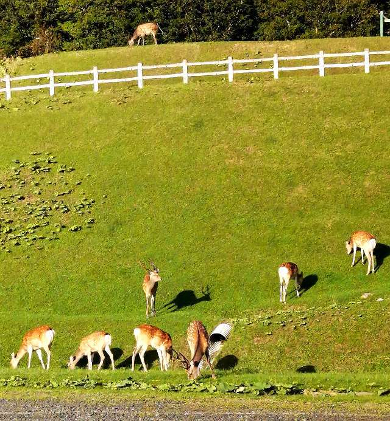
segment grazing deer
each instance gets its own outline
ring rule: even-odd
[[[146,273],[144,277],[143,284],[143,290],[145,294],[146,300],[146,317],[148,318],[150,314],[154,316],[156,315],[155,306],[155,302],[156,294],[158,287],[158,282],[162,280],[159,274],[159,269],[155,266],[153,262],[151,262],[152,269],[148,269],[143,263],[139,262],[140,265],[145,269]]]
[[[68,365],[69,369],[74,369],[77,363],[83,356],[87,356],[88,360],[88,369],[92,371],[92,353],[97,352],[100,357],[100,361],[98,366],[98,370],[100,370],[105,358],[103,350],[108,354],[111,361],[112,369],[113,371],[115,369],[114,364],[114,360],[113,355],[110,349],[112,339],[110,334],[104,331],[96,331],[82,339],[78,348],[74,356],[71,356]]]
[[[138,44],[136,45],[139,45],[142,38],[143,45],[145,45],[145,40],[144,42],[145,36],[147,36],[152,35],[155,44],[157,44],[157,40],[156,35],[159,28],[162,34],[163,33],[161,29],[157,23],[149,22],[150,23],[146,23],[138,25],[134,32],[132,37],[129,39],[128,44],[129,46],[133,46],[136,39],[138,38]]]
[[[172,355],[172,340],[170,335],[162,330],[154,326],[144,324],[134,328],[134,334],[136,341],[132,357],[132,371],[134,371],[135,358],[138,352],[145,372],[148,371],[144,360],[144,355],[149,345],[150,346],[156,349],[159,357],[160,367],[162,371],[167,371],[169,366],[170,359]]]
[[[358,247],[361,249],[361,260],[364,265],[364,253],[366,254],[368,262],[368,269],[366,275],[369,275],[370,271],[375,272],[375,261],[373,252],[376,245],[376,241],[375,237],[371,234],[367,232],[363,231],[357,231],[352,234],[350,238],[346,243],[347,254],[350,254],[353,249],[353,253],[352,268],[355,264],[356,251]]]
[[[299,296],[299,289],[301,288],[303,281],[303,272],[300,272],[297,265],[291,262],[285,262],[279,266],[278,272],[280,281],[280,302],[286,303],[286,297],[288,285],[291,279],[295,279],[295,287],[298,298]]]
[[[187,331],[187,340],[191,354],[191,359],[190,361],[182,354],[175,351],[177,358],[181,360],[183,366],[186,370],[188,379],[196,379],[200,374],[200,369],[199,365],[204,355],[212,373],[212,378],[216,378],[210,361],[209,348],[209,339],[207,331],[202,322],[198,321],[192,321],[189,325]]]
[[[27,352],[28,354],[28,369],[31,365],[32,352],[35,350],[43,368],[45,370],[45,366],[43,361],[42,356],[41,348],[43,348],[47,355],[47,360],[46,369],[49,369],[51,353],[50,349],[54,336],[55,332],[49,325],[44,325],[33,329],[27,332],[24,336],[19,350],[16,355],[16,357],[14,353],[11,354],[11,367],[15,369],[17,367],[20,360]]]

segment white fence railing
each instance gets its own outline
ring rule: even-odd
[[[99,90],[99,85],[112,83],[137,82],[138,88],[143,88],[145,80],[178,78],[182,79],[183,83],[188,83],[190,78],[209,76],[227,76],[229,82],[233,82],[234,75],[256,73],[272,73],[274,78],[278,80],[280,72],[308,70],[318,70],[319,77],[325,76],[325,69],[337,68],[364,67],[365,73],[369,73],[372,66],[390,66],[390,51],[370,51],[366,49],[362,52],[340,53],[325,53],[321,51],[317,54],[301,56],[280,57],[276,54],[269,58],[243,59],[234,59],[230,56],[225,60],[201,62],[188,62],[184,60],[180,63],[156,65],[144,65],[140,63],[136,66],[108,69],[99,69],[95,66],[92,70],[55,73],[52,69],[46,74],[10,77],[7,73],[1,80],[4,87],[0,88],[0,93],[4,92],[7,100],[11,99],[12,92],[29,90],[48,89],[50,96],[55,95],[55,88],[77,86],[92,85],[94,93]],[[362,57],[362,61],[328,63],[325,59],[334,58],[343,59],[347,57]],[[103,78],[98,76],[109,73],[134,73],[133,77]],[[60,78],[72,76],[84,76],[91,75],[91,79],[69,82],[62,82]],[[206,67],[214,66],[227,68],[226,70],[206,71],[193,72],[189,68]],[[156,74],[145,74],[145,72],[157,69],[179,69],[176,73]],[[13,82],[35,79],[39,84],[22,86],[12,86]],[[283,62],[300,61],[305,61],[310,60],[310,64],[295,66],[282,66]],[[389,55],[389,60],[383,61],[372,61],[370,57]],[[244,66],[254,65],[254,68],[237,68],[237,66]],[[40,84],[40,79],[47,79],[47,83]]]

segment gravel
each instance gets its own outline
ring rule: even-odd
[[[349,420],[363,421],[375,419],[385,420],[390,418],[368,415],[353,415],[342,413],[320,412],[309,413],[297,412],[282,412],[257,409],[246,410],[241,408],[230,412],[216,408],[216,411],[210,411],[210,407],[202,408],[202,403],[175,401],[132,400],[126,402],[102,404],[100,403],[94,404],[81,401],[64,401],[53,399],[35,400],[13,399],[0,399],[0,420],[113,420],[127,420],[131,419],[144,420],[206,420],[306,420],[334,421]]]

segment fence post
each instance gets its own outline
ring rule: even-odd
[[[187,60],[184,59],[182,63],[183,69],[183,82],[184,84],[188,84],[188,65]]]
[[[94,92],[98,92],[99,86],[99,79],[98,70],[97,66],[94,66],[93,69],[93,90]]]
[[[380,37],[383,37],[384,31],[384,12],[382,11],[380,11]]]
[[[11,98],[11,84],[10,75],[8,74],[6,74],[4,78],[5,82],[6,96],[6,100],[10,100]]]
[[[325,75],[325,70],[324,55],[324,51],[320,51],[319,54],[319,75],[320,77],[324,77]]]
[[[234,75],[233,62],[232,56],[231,58],[229,55],[228,60],[228,80],[229,82],[233,82]]]
[[[279,77],[279,67],[278,58],[278,54],[274,54],[273,61],[273,67],[274,79],[278,79]]]
[[[138,63],[138,68],[137,72],[138,78],[138,88],[143,88],[143,74],[142,63]]]
[[[365,49],[364,52],[364,56],[365,60],[364,61],[365,73],[369,73],[370,71],[370,56],[369,49]]]
[[[50,96],[54,96],[55,91],[54,82],[54,72],[55,71],[51,70],[49,72],[49,90]]]

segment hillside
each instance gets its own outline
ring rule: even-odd
[[[106,87],[96,94],[84,88],[63,90],[50,100],[45,93],[18,93],[9,104],[1,99],[0,118],[0,181],[5,183],[16,160],[28,162],[47,153],[60,163],[76,169],[69,175],[76,201],[83,195],[95,201],[89,217],[96,221],[90,229],[72,232],[68,231],[78,218],[61,221],[66,226],[55,241],[10,247],[11,253],[1,252],[0,367],[8,367],[10,353],[18,348],[23,332],[37,324],[50,323],[57,333],[53,348],[53,368],[63,367],[83,335],[102,328],[113,334],[113,346],[123,351],[116,365],[128,365],[133,346],[132,329],[145,321],[145,305],[141,285],[143,273],[137,262],[153,259],[160,268],[162,279],[157,296],[157,317],[148,321],[170,332],[178,349],[186,350],[185,333],[189,320],[202,319],[209,329],[222,320],[233,319],[238,323],[221,356],[232,354],[238,359],[232,374],[294,372],[300,367],[311,364],[319,372],[363,372],[385,374],[389,371],[388,276],[390,233],[388,210],[390,186],[388,155],[390,125],[388,91],[390,72],[384,68],[366,75],[359,71],[334,74],[324,78],[302,75],[254,81],[247,77],[230,84],[219,78],[192,82],[188,86],[175,82],[146,84],[144,90],[125,85]],[[386,48],[383,39],[318,40],[282,43],[229,43],[150,46],[131,50],[125,48],[58,54],[30,59],[17,65],[16,74],[38,73],[52,68],[58,71],[130,65],[141,60],[145,63],[171,62],[180,59],[217,59],[232,54],[237,58],[260,51],[265,57],[275,52],[287,54]],[[378,238],[378,272],[367,277],[360,262],[351,269],[352,257],[346,255],[344,242],[357,229],[370,231]],[[278,265],[284,261],[295,261],[305,274],[304,292],[298,300],[291,292],[284,307],[279,302]],[[57,164],[53,164],[51,182],[60,182]],[[42,196],[49,198],[48,184],[41,182]],[[374,294],[365,300],[360,298],[365,291]],[[177,307],[163,307],[176,298]],[[6,222],[1,221],[2,239]],[[2,197],[7,196],[7,188],[0,191]]]

